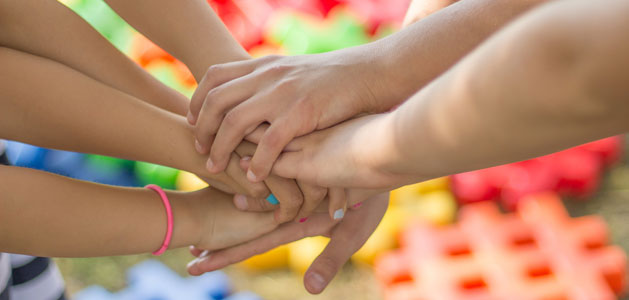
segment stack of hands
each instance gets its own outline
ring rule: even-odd
[[[626,2],[610,0],[608,6],[581,1],[551,5],[527,14],[495,34],[498,29],[545,0],[516,1],[466,0],[455,3],[388,37],[366,45],[322,54],[288,57],[272,56],[251,60],[203,1],[106,0],[123,18],[189,67],[199,84],[191,100],[158,82],[109,44],[88,25],[56,1],[27,0],[0,3],[0,59],[4,63],[0,75],[0,137],[51,148],[106,155],[161,164],[195,173],[212,187],[192,193],[167,192],[173,206],[174,226],[171,248],[193,245],[190,252],[198,257],[187,266],[193,276],[221,268],[273,248],[308,236],[330,236],[329,244],[304,275],[307,290],[319,294],[348,259],[367,241],[388,208],[388,190],[414,182],[528,158],[627,131],[627,105],[616,100],[626,93],[626,66],[612,58],[629,51],[629,43],[614,37],[597,17],[618,21],[617,27],[627,28]],[[148,252],[163,240],[163,208],[151,191],[109,187],[74,181],[19,168],[0,167],[1,219],[7,230],[0,231],[1,251],[49,256],[97,256]],[[408,21],[425,16],[455,1],[417,1],[411,7]],[[564,64],[555,64],[566,52],[577,57]],[[36,182],[37,190],[24,183]],[[68,218],[56,218],[75,210]],[[596,38],[594,43],[582,36]]]

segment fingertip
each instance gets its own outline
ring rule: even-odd
[[[324,290],[327,285],[327,283],[324,277],[320,274],[316,272],[309,272],[305,277],[304,283],[306,288],[309,293],[314,294],[319,294]]]
[[[251,158],[251,156],[245,156],[241,158],[240,163],[240,167],[245,171],[247,171],[249,169]]]
[[[199,141],[198,139],[195,139],[195,147],[196,151],[200,154],[207,154],[207,147],[203,146]]]
[[[237,208],[242,211],[247,211],[248,207],[248,202],[246,196],[241,194],[236,194],[234,197],[234,203]]]
[[[190,125],[195,125],[196,121],[196,117],[193,115],[191,111],[188,111],[187,116],[187,120]]]
[[[214,159],[210,156],[207,161],[206,165],[206,169],[211,173],[213,174],[217,174],[224,171],[226,167],[221,164],[221,160],[218,160]]]
[[[264,177],[259,175],[256,175],[252,169],[250,167],[247,172],[247,179],[251,182],[255,183],[260,182],[264,180]]]

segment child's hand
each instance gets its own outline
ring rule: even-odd
[[[273,213],[267,212],[243,212],[234,207],[231,201],[231,195],[226,194],[211,188],[207,188],[203,190],[187,193],[191,200],[190,202],[193,207],[193,211],[197,212],[196,218],[200,228],[198,242],[194,245],[200,248],[209,250],[220,249],[236,245],[256,238],[274,229],[278,226],[274,220]]]
[[[291,57],[270,56],[254,60],[215,65],[209,69],[192,98],[188,119],[190,123],[196,125],[195,134],[202,153],[210,153],[208,168],[211,172],[220,172],[226,168],[230,155],[239,143],[260,124],[267,122],[271,125],[259,142],[259,147],[252,159],[247,176],[253,182],[263,181],[268,175],[274,162],[285,146],[295,137],[328,127],[361,113],[388,110],[393,104],[384,100],[393,96],[390,91],[382,93],[385,79],[372,58],[373,51],[366,51],[362,48],[353,48],[329,53]]]
[[[339,222],[333,222],[326,216],[316,215],[304,223],[289,223],[281,225],[276,229],[256,239],[233,247],[212,252],[196,248],[191,249],[192,254],[198,257],[188,265],[188,272],[193,275],[198,275],[225,267],[255,255],[263,253],[281,245],[287,243],[311,236],[325,235],[330,237],[330,241],[325,249],[313,263],[304,276],[304,283],[309,292],[315,294],[321,293],[340,269],[356,251],[358,251],[377,227],[388,207],[388,193],[370,198],[360,210],[350,211],[345,219]]]

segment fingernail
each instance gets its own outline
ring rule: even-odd
[[[362,202],[361,202],[354,204],[352,207],[355,209],[357,209],[361,207],[362,206]]]
[[[195,148],[198,153],[203,154],[203,148],[199,142],[199,141],[195,139]]]
[[[257,182],[257,178],[255,174],[249,169],[247,172],[247,176],[248,180],[253,182]]]
[[[195,122],[195,121],[194,117],[190,111],[188,111],[187,115],[187,119],[189,123],[189,124],[193,125]]]
[[[250,161],[252,157],[250,156],[245,156],[240,160],[246,161]]]
[[[343,209],[339,209],[335,211],[333,216],[334,220],[340,219],[344,217],[344,211]]]
[[[248,203],[245,195],[238,194],[234,196],[234,201],[237,208],[244,211],[245,209],[246,211],[248,207]]]
[[[307,221],[308,219],[306,216],[305,218],[301,218],[299,221],[299,223],[303,223]]]
[[[214,164],[211,158],[208,158],[206,166],[207,170],[211,171],[212,172],[214,168]]]
[[[308,281],[309,285],[315,292],[319,292],[323,290],[325,286],[325,281],[323,277],[317,273],[313,273],[309,275]]]
[[[270,204],[275,205],[279,204],[279,202],[276,197],[272,194],[270,194],[266,199]]]

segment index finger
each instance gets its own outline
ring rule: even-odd
[[[192,125],[195,125],[200,111],[202,107],[206,97],[210,90],[224,83],[251,73],[256,67],[258,63],[257,60],[246,60],[214,65],[209,67],[204,76],[199,83],[197,88],[192,96],[187,117],[188,122]]]

